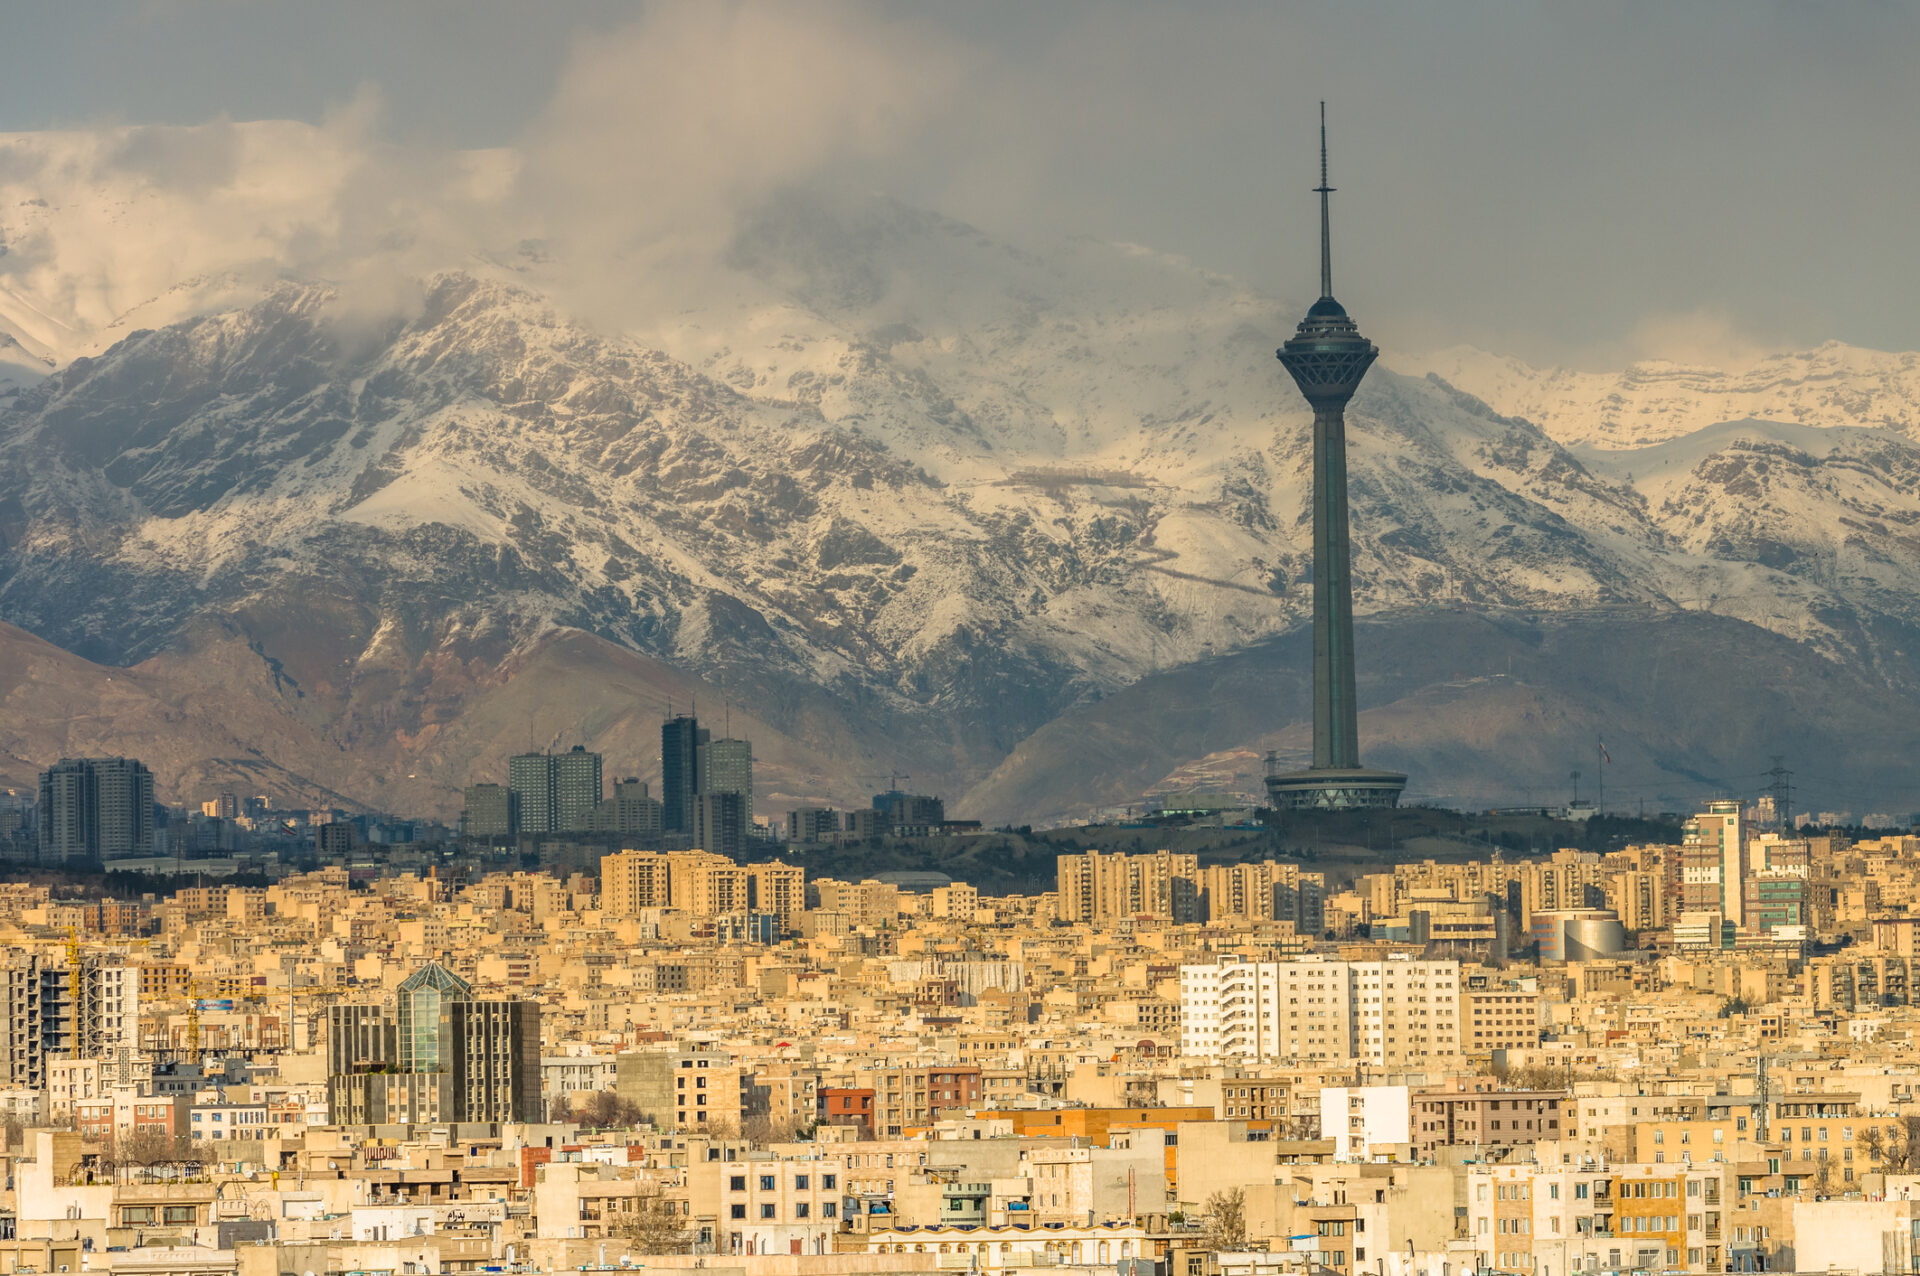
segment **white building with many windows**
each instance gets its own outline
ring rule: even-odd
[[[1430,1062],[1460,1054],[1461,980],[1457,961],[1426,961],[1397,957],[1368,962],[1347,962],[1315,955],[1274,962],[1256,962],[1224,958],[1215,964],[1182,966],[1180,974],[1182,1054],[1217,1061],[1360,1061],[1383,1066]]]
[[[815,1255],[833,1253],[843,1190],[839,1162],[810,1158],[789,1160],[757,1156],[722,1164],[722,1216],[719,1221],[719,1251],[729,1255]]]
[[[1613,1163],[1569,1156],[1565,1165],[1476,1165],[1467,1168],[1468,1235],[1480,1268],[1542,1276],[1572,1276],[1629,1269],[1722,1272],[1758,1270],[1750,1226],[1740,1225],[1734,1166],[1720,1161],[1691,1164]]]

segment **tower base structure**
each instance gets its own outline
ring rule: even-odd
[[[1270,774],[1266,779],[1270,805],[1277,810],[1323,810],[1390,809],[1396,807],[1407,781],[1407,775],[1371,769],[1311,768],[1282,774]]]

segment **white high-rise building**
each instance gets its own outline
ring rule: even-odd
[[[1460,1053],[1461,982],[1458,962],[1393,958],[1371,962],[1349,962],[1311,955],[1277,963],[1226,959],[1216,964],[1181,967],[1181,1053],[1217,1061],[1362,1061],[1380,1065],[1434,1061]]]
[[[1746,873],[1744,803],[1730,800],[1708,802],[1706,810],[1691,817],[1684,827],[1682,852],[1682,909],[1690,912],[1714,911],[1736,926],[1742,924]]]

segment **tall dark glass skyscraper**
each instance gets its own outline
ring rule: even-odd
[[[1332,294],[1329,195],[1323,102],[1321,137],[1321,295],[1277,355],[1313,410],[1314,654],[1314,751],[1311,769],[1267,777],[1270,799],[1276,807],[1330,809],[1394,806],[1407,780],[1404,775],[1361,768],[1358,748],[1344,410],[1378,353]]]
[[[710,733],[699,727],[696,717],[684,715],[668,718],[662,726],[662,781],[660,799],[663,805],[663,828],[669,832],[694,833],[698,824],[696,806],[697,798],[704,788],[701,774],[702,748],[708,741]]]

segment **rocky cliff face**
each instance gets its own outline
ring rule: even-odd
[[[366,803],[448,809],[459,786],[518,748],[563,741],[619,743],[612,770],[645,772],[671,680],[609,673],[629,651],[738,706],[778,749],[781,796],[847,802],[896,763],[973,815],[1028,819],[1078,808],[1095,784],[1099,748],[1033,793],[1000,777],[963,799],[1035,733],[1154,677],[1278,641],[1309,616],[1308,422],[1272,356],[1292,310],[1174,261],[1084,240],[1021,250],[937,216],[880,201],[847,208],[783,205],[744,227],[699,308],[610,331],[573,321],[548,290],[536,254],[430,277],[414,305],[370,316],[324,282],[279,282],[252,300],[124,336],[94,355],[0,386],[0,618],[104,667],[169,661],[216,648],[265,672],[251,700],[306,732],[273,762]],[[1818,404],[1872,401],[1879,420],[1902,421],[1908,383],[1889,373],[1850,396],[1842,373],[1787,421],[1711,420],[1731,400],[1676,381],[1664,391],[1682,428],[1621,438],[1537,392],[1405,374],[1390,353],[1350,409],[1357,602],[1376,617],[1435,609],[1623,618],[1711,612],[1860,671],[1904,704],[1920,684],[1906,655],[1920,577],[1920,451],[1906,434]],[[617,706],[521,681],[526,704],[579,704],[579,720],[499,724],[494,744],[445,744],[496,690],[533,669],[625,687]],[[1414,758],[1416,790],[1478,794],[1432,749]],[[599,656],[557,663],[534,658],[567,631],[592,635]],[[18,724],[1,744],[28,767],[56,746]],[[1261,740],[1305,715],[1305,697],[1276,693]],[[330,750],[376,759],[391,784],[320,758]],[[1248,743],[1226,720],[1201,753]]]

